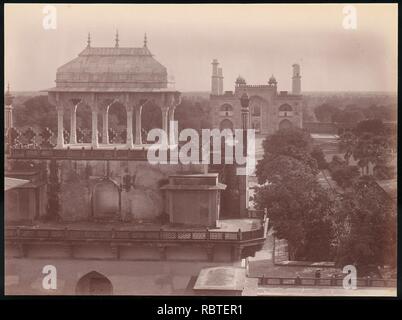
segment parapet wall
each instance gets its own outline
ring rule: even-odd
[[[166,182],[170,174],[203,173],[202,165],[161,164],[152,165],[146,161],[112,160],[81,160],[65,159],[56,161],[58,174],[58,179],[60,184],[59,199],[60,206],[59,214],[62,221],[83,221],[94,218],[104,218],[110,216],[110,218],[118,218],[125,221],[154,219],[165,211],[164,204],[164,191],[159,188]],[[47,171],[47,177],[49,178],[51,160],[31,160],[30,162]],[[8,160],[8,165],[12,167],[18,160]],[[51,187],[47,183],[47,192]],[[47,201],[46,197],[40,201]]]

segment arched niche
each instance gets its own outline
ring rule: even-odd
[[[279,124],[279,127],[280,131],[282,129],[289,129],[293,126],[292,122],[287,119],[282,120]]]
[[[76,286],[76,294],[81,295],[113,295],[113,286],[111,282],[107,277],[96,271],[91,271],[79,279]]]
[[[285,103],[280,106],[278,112],[279,110],[279,116],[282,117],[289,117],[293,116],[293,109],[289,104]]]
[[[231,105],[228,103],[224,103],[224,104],[220,106],[220,115],[223,116],[232,116],[233,114],[233,109],[232,105]]]
[[[220,130],[228,129],[233,130],[234,128],[233,122],[232,121],[228,119],[225,119],[220,122]]]
[[[91,215],[93,219],[101,219],[112,220],[121,218],[121,190],[119,185],[115,181],[107,177],[103,178],[96,182],[92,189],[91,196]]]
[[[250,109],[250,113],[251,117],[255,117],[258,118],[262,116],[263,109],[266,109],[268,106],[268,101],[263,98],[259,96],[255,95],[250,97],[249,107]]]

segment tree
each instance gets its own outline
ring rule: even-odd
[[[334,122],[333,117],[341,111],[340,109],[330,104],[324,103],[314,109],[314,113],[316,117],[316,119],[320,122]]]
[[[269,183],[273,183],[280,184],[287,178],[297,176],[298,174],[303,175],[313,175],[312,169],[304,164],[300,161],[296,159],[289,156],[272,154],[267,154],[262,161],[259,161],[257,165],[256,172],[259,184]]]
[[[339,146],[340,152],[344,152],[344,157],[348,166],[351,155],[357,160],[360,167],[368,173],[368,166],[370,163],[374,164],[379,171],[386,172],[387,164],[391,158],[391,152],[395,145],[395,135],[390,130],[386,130],[381,120],[376,119],[372,120],[367,120],[359,122],[353,132],[349,131],[340,136]]]
[[[365,115],[363,113],[362,109],[358,108],[354,106],[346,106],[345,109],[333,115],[332,120],[332,122],[343,123],[349,123],[356,124],[361,121],[365,119]]]
[[[374,119],[372,120],[364,120],[359,122],[354,130],[357,136],[360,136],[365,133],[370,133],[374,135],[383,135],[385,129],[382,120],[378,119]]]
[[[386,164],[389,160],[390,150],[389,144],[385,136],[377,136],[370,133],[365,133],[360,136],[356,145],[353,151],[353,156],[358,162],[359,166],[366,169],[366,174],[368,174],[368,166],[370,162],[378,166]]]
[[[310,155],[313,150],[312,139],[308,132],[298,128],[290,128],[288,129],[282,129],[267,137],[263,142],[264,155],[262,160],[257,165],[257,177],[259,176],[258,171],[263,169],[265,162],[269,161],[269,157],[272,155],[282,155],[291,157],[300,161],[311,169],[314,174],[318,173],[317,161]]]
[[[324,153],[320,147],[319,146],[315,146],[313,149],[312,153],[311,151],[311,156],[316,160],[318,169],[322,170],[327,169],[328,165],[327,161],[326,161]]]
[[[352,187],[359,177],[361,175],[357,166],[351,166],[343,165],[345,166],[340,166],[335,169],[332,169],[331,174],[332,179],[342,188],[344,189]]]
[[[221,164],[222,172],[221,171],[222,183],[226,184],[226,189],[222,192],[221,197],[221,213],[223,218],[237,217],[240,215],[239,200],[240,202],[239,185],[239,176],[236,175],[236,166],[229,164]]]
[[[285,238],[288,242],[290,258],[301,260],[324,260],[330,258],[332,237],[331,225],[330,221],[332,201],[328,192],[319,185],[315,176],[309,167],[297,160],[288,156],[279,155],[274,157],[266,164],[265,171],[267,182],[263,185],[256,188],[254,200],[258,209],[267,208],[268,216],[278,238]]]
[[[350,159],[353,154],[357,144],[358,140],[356,136],[355,136],[352,132],[348,131],[341,135],[339,143],[339,148],[341,152],[344,152],[344,158],[348,166]]]
[[[178,122],[179,126],[179,131],[187,128],[192,128],[198,131],[204,128],[211,128],[211,125],[208,100],[198,97],[184,97],[181,102],[176,108],[175,114],[175,118]]]
[[[13,113],[15,120],[15,126],[20,128],[23,127],[38,127],[42,128],[49,127],[53,131],[57,130],[57,112],[55,107],[51,105],[48,101],[48,96],[37,96],[27,99],[23,104],[15,106],[15,112]]]
[[[278,238],[284,238],[288,241],[290,258],[302,260],[320,260],[329,258],[331,253],[332,233],[331,229],[332,225],[330,218],[332,202],[330,194],[318,184],[316,176],[317,171],[317,161],[312,155],[320,153],[317,149],[313,153],[312,139],[308,133],[300,129],[294,128],[280,130],[266,138],[263,144],[264,150],[263,159],[258,162],[256,170],[258,181],[261,185],[255,188],[254,200],[258,209],[267,208],[267,214]]]
[[[367,119],[379,119],[387,121],[392,121],[396,119],[396,114],[395,110],[397,110],[396,106],[392,104],[376,106],[374,103],[367,108],[363,109],[363,111]]]
[[[366,176],[360,178],[351,191],[344,194],[339,202],[340,206],[337,215],[343,218],[338,220],[335,228],[338,235],[340,234],[338,246],[337,260],[340,265],[353,264],[364,273],[366,268],[370,265],[380,266],[386,264],[396,265],[396,208],[392,200],[388,196],[378,185],[373,178]]]

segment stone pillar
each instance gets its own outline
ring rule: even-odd
[[[108,106],[103,113],[103,128],[102,141],[104,144],[108,144],[109,143],[108,130],[109,130],[108,125]]]
[[[59,149],[63,149],[64,147],[64,138],[63,133],[64,129],[63,122],[63,111],[64,111],[62,106],[56,106],[57,110],[58,126],[57,143],[56,148]]]
[[[98,148],[98,128],[97,124],[98,116],[98,111],[96,107],[94,106],[91,107],[92,111],[92,147],[95,148],[93,149]]]
[[[176,106],[171,106],[173,107],[169,108],[168,118],[169,130],[169,144],[172,145],[176,145],[178,140],[178,137],[176,137],[176,127],[172,124],[174,124],[174,115]]]
[[[137,145],[141,145],[142,143],[142,125],[141,121],[142,105],[138,105],[135,109],[136,128],[135,137],[135,144]]]
[[[76,113],[77,105],[73,105],[71,106],[70,131],[70,139],[69,143],[72,144],[77,144],[76,131]]]
[[[127,137],[126,142],[127,148],[132,149],[133,149],[133,130],[132,126],[133,116],[133,107],[131,106],[126,106],[127,114]]]
[[[162,129],[166,132],[168,139],[167,143],[169,143],[169,111],[169,107],[161,107],[162,119]]]

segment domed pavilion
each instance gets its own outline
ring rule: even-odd
[[[147,39],[145,34],[143,47],[120,47],[118,34],[116,32],[115,47],[92,47],[89,34],[86,48],[74,59],[58,68],[56,75],[56,87],[47,90],[50,103],[56,106],[58,117],[58,125],[57,148],[75,147],[104,148],[134,148],[142,145],[142,138],[141,111],[151,103],[160,107],[162,118],[162,129],[168,132],[170,121],[173,121],[175,108],[180,102],[180,92],[176,91],[168,80],[167,68],[156,60],[148,48]],[[127,114],[127,136],[125,145],[112,145],[109,141],[108,117],[109,107],[117,102],[125,107]],[[76,112],[79,104],[88,105],[92,112],[92,122],[91,144],[77,143]],[[63,124],[64,117],[70,115],[70,132],[68,144],[64,140],[63,133],[64,129]],[[102,114],[102,141],[99,143],[98,122],[98,114]],[[133,119],[135,119],[135,135],[133,131]]]

